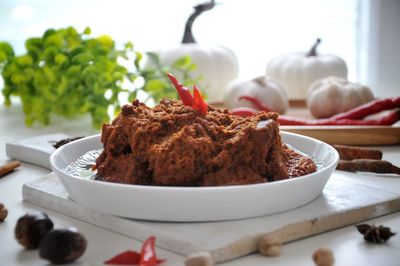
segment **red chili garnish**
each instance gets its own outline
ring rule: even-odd
[[[105,261],[104,264],[121,265],[128,265],[151,266],[155,266],[160,264],[166,260],[157,259],[155,251],[155,237],[151,235],[143,244],[140,253],[133,251],[126,251],[117,255],[109,260]]]
[[[245,100],[249,101],[253,104],[260,110],[262,110],[268,112],[273,112],[272,108],[271,108],[265,103],[254,97],[250,96],[242,96],[238,98],[240,99],[238,100]]]
[[[207,114],[207,104],[204,100],[200,93],[200,92],[196,86],[197,85],[194,85],[193,92],[194,98],[193,96],[193,101],[192,108],[198,111],[200,114],[205,115]]]
[[[177,80],[171,73],[167,73],[168,76],[170,80],[173,84],[177,91],[180,98],[184,105],[188,106],[192,106],[193,100],[193,98],[188,88],[184,87],[181,83],[180,84]]]
[[[337,120],[340,119],[361,119],[366,117],[367,116],[378,113],[385,110],[388,110],[396,108],[400,108],[400,97],[391,97],[393,98],[388,98],[380,99],[373,101],[367,103],[354,108],[346,112],[335,115],[330,118]]]
[[[168,76],[171,81],[175,87],[177,91],[180,98],[184,105],[188,106],[192,106],[191,107],[202,115],[206,115],[208,106],[201,95],[199,90],[198,89],[195,84],[193,91],[193,97],[191,94],[189,90],[180,83],[177,80],[172,74],[168,73],[167,74]]]

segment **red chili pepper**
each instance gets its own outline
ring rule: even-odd
[[[173,84],[177,91],[179,96],[182,101],[184,105],[188,106],[192,106],[193,100],[193,98],[188,88],[184,87],[181,83],[180,84],[177,80],[171,73],[167,73],[167,75]]]
[[[150,266],[155,266],[160,264],[166,260],[161,260],[156,257],[155,248],[155,237],[151,235],[143,244],[140,253],[133,251],[126,251],[104,262],[104,264],[121,265],[129,265]]]
[[[338,126],[355,125],[364,126],[373,125],[378,126],[391,125],[400,120],[400,109],[391,111],[387,114],[381,118],[364,120],[350,119],[345,119],[335,120],[330,118],[324,119],[307,119],[282,115],[279,115],[278,118],[280,125],[291,125],[310,126],[327,125]],[[257,110],[251,108],[243,107],[238,107],[230,110],[230,114],[236,115],[244,117],[251,116],[257,113]]]
[[[208,106],[201,95],[199,90],[198,89],[195,84],[193,91],[193,97],[190,92],[187,88],[182,86],[172,74],[168,73],[167,74],[168,76],[171,81],[175,87],[183,104],[187,106],[191,106],[191,107],[202,115],[206,115],[207,113],[207,108]]]
[[[260,110],[262,110],[268,112],[273,112],[273,111],[268,105],[256,98],[251,96],[244,96],[246,95],[239,97],[239,100],[244,100],[242,99],[249,101],[253,104]]]
[[[390,98],[378,100],[362,105],[342,114],[338,114],[329,118],[323,119],[308,119],[292,117],[281,115],[277,118],[281,125],[303,125],[305,126],[310,125],[312,126],[319,125],[391,125],[400,120],[400,109],[392,111],[380,118],[375,119],[361,120],[367,116],[377,113],[381,111],[388,110],[395,108],[400,107],[400,97],[393,97],[395,98]],[[261,110],[268,112],[272,111],[267,105],[256,98],[249,96],[242,96],[238,99],[244,99],[250,101]],[[256,113],[252,110],[233,110],[234,114],[246,116]]]
[[[400,107],[400,97],[394,97],[392,98],[388,98],[375,100],[359,106],[350,110],[346,112],[335,115],[331,117],[330,118],[338,120],[339,119],[361,119],[366,117],[367,116],[378,113],[385,110],[388,110]]]
[[[104,264],[121,265],[136,265],[140,262],[141,258],[141,257],[140,253],[133,251],[128,251],[121,253],[114,257],[104,262]]]
[[[244,117],[251,116],[257,113],[258,111],[252,108],[246,107],[237,107],[229,110],[229,112],[230,114]]]
[[[343,126],[347,125],[370,126],[387,126],[391,125],[400,120],[400,110],[393,110],[381,118],[373,119],[360,120],[354,119],[342,119],[336,120],[331,118],[323,119],[306,119],[293,117],[282,115],[281,114],[278,118],[280,125],[294,125],[313,126],[322,125]]]
[[[156,237],[152,236],[148,238],[144,243],[141,250],[141,259],[139,263],[140,266],[153,266],[157,265],[157,258],[155,252],[155,238]]]
[[[192,108],[198,111],[200,114],[205,115],[207,114],[207,104],[203,99],[198,89],[195,84],[193,91],[193,101]]]

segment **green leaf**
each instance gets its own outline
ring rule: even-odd
[[[135,67],[138,69],[140,69],[140,63],[143,57],[142,53],[138,52],[135,53],[136,57],[134,63]]]
[[[5,105],[10,106],[12,96],[20,97],[26,125],[31,126],[37,123],[44,125],[51,123],[50,114],[55,113],[68,118],[88,113],[92,116],[92,124],[98,128],[104,123],[109,121],[108,110],[112,107],[117,114],[120,110],[120,97],[122,91],[129,101],[135,100],[139,93],[143,92],[156,102],[165,97],[173,98],[177,97],[176,91],[166,76],[165,72],[180,73],[184,78],[179,81],[185,84],[192,84],[195,79],[188,73],[196,68],[187,55],[171,65],[163,65],[157,53],[146,53],[149,60],[154,60],[152,69],[146,69],[142,67],[143,53],[134,50],[133,42],[128,41],[121,50],[117,49],[111,36],[103,35],[94,38],[90,38],[91,31],[88,26],[81,34],[73,27],[58,29],[47,29],[42,36],[29,38],[25,42],[26,53],[16,56],[11,45],[5,42],[0,42],[0,69],[4,82],[2,90]],[[129,70],[119,62],[120,57],[126,59],[130,64]],[[111,91],[112,94],[105,97],[105,93]]]

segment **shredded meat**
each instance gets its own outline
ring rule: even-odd
[[[276,113],[268,113],[262,112],[254,116],[245,118],[231,115],[225,110],[218,109],[208,106],[207,116],[202,116],[190,107],[184,105],[179,101],[163,99],[155,108],[150,108],[136,100],[131,104],[123,106],[122,111],[111,124],[103,125],[101,140],[105,149],[97,160],[95,167],[98,171],[97,179],[112,182],[147,185],[176,186],[214,186],[252,184],[290,178],[316,171],[315,163],[309,158],[303,156],[289,149],[281,143]]]

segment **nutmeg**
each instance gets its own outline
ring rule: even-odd
[[[317,266],[333,266],[334,264],[334,258],[333,253],[330,249],[326,248],[320,248],[314,252],[312,257],[314,261]]]
[[[15,228],[15,236],[18,242],[26,248],[29,249],[33,249],[38,247],[40,243],[43,238],[53,227],[53,223],[49,217],[45,213],[41,212],[31,212],[33,213],[28,213],[18,219],[17,224]]]
[[[7,216],[8,215],[8,211],[7,208],[5,208],[4,204],[0,203],[0,222],[3,222]]]
[[[80,233],[73,227],[70,227],[66,229],[55,229],[50,231],[43,239],[40,244],[39,249],[39,253],[40,257],[49,261],[54,264],[59,264],[70,263],[81,257],[86,250],[87,242],[84,236]]]

